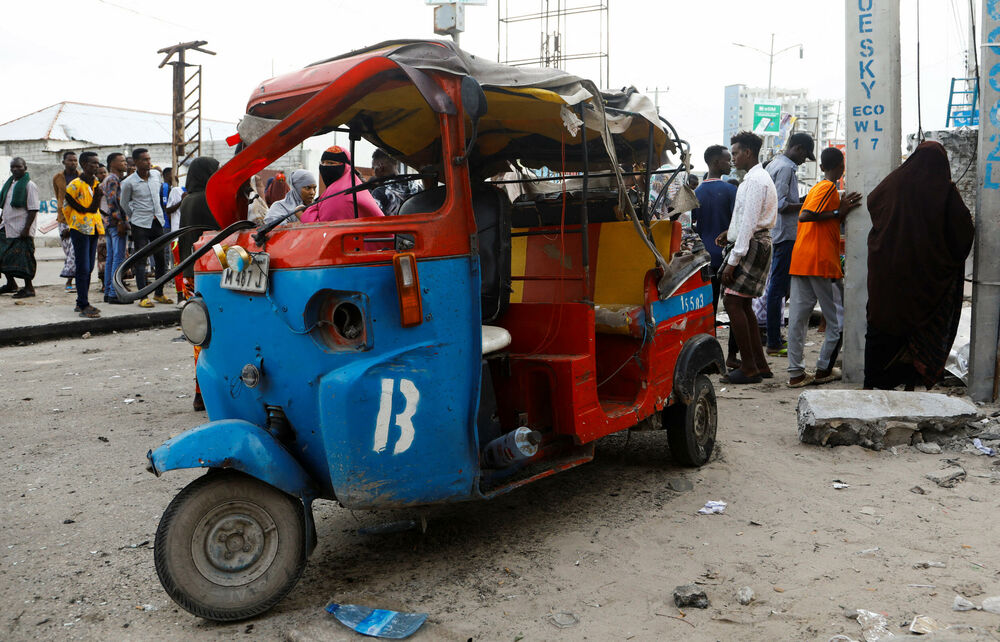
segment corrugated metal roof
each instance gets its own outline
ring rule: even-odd
[[[0,125],[0,142],[35,140],[77,141],[98,145],[171,143],[171,115],[165,114],[65,101]],[[222,121],[202,119],[202,141],[222,140],[236,132],[236,124]]]

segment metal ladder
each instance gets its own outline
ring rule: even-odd
[[[979,89],[978,78],[952,78],[946,122],[946,127],[979,126],[979,112],[978,105]],[[970,102],[956,102],[956,99]],[[956,84],[960,84],[960,88],[956,90]],[[970,85],[974,89],[967,89]]]

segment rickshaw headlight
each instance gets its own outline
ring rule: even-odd
[[[194,345],[203,346],[207,344],[210,336],[210,326],[208,310],[202,299],[198,297],[189,300],[182,309],[180,322],[182,331],[187,340]]]

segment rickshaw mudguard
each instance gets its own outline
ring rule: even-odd
[[[165,471],[190,468],[221,468],[241,471],[302,500],[308,505],[319,494],[315,482],[294,457],[266,430],[251,422],[235,419],[226,419],[203,424],[175,436],[147,454],[153,473],[158,476]]]
[[[682,403],[690,403],[693,397],[696,376],[702,372],[721,373],[726,372],[723,351],[716,337],[708,334],[698,334],[687,340],[678,356],[675,366],[673,384],[673,396]]]

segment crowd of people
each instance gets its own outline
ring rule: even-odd
[[[100,310],[90,301],[89,290],[95,269],[102,286],[103,304],[122,304],[113,285],[113,276],[128,254],[138,251],[170,230],[189,225],[217,226],[203,195],[210,177],[219,167],[218,161],[205,156],[190,163],[184,187],[177,186],[171,167],[161,170],[154,165],[147,149],[138,147],[129,155],[114,151],[102,161],[95,152],[65,152],[62,156],[63,169],[52,178],[60,240],[65,257],[60,275],[65,281],[65,291],[77,294],[74,311],[86,318],[99,318]],[[367,189],[351,190],[353,186],[365,184],[346,149],[334,145],[323,153],[318,170],[325,190],[317,200],[317,178],[309,170],[295,170],[287,177],[281,172],[262,186],[256,179],[248,188],[251,218],[265,224],[280,218],[282,223],[329,221],[358,217],[396,215],[402,203],[420,189],[406,180],[397,180],[397,163],[385,152],[377,149],[372,159],[374,174]],[[33,284],[37,268],[34,243],[40,201],[38,187],[29,174],[25,159],[15,157],[10,164],[11,174],[0,192],[0,271],[6,279],[0,291],[19,299],[36,296]],[[150,273],[158,280],[165,274],[171,261],[176,265],[188,257],[199,233],[175,242],[171,253],[154,252],[149,265],[127,271],[126,278],[134,278],[137,290],[146,288]],[[135,304],[143,308],[174,303],[161,285]],[[174,281],[178,300],[191,295],[193,269],[189,267]]]
[[[699,204],[691,213],[692,224],[709,253],[713,270],[713,304],[717,311],[720,297],[731,322],[724,381],[734,384],[756,383],[775,377],[767,359],[787,356],[788,387],[796,388],[838,380],[842,375],[836,364],[842,344],[844,316],[844,261],[842,239],[844,219],[862,204],[862,194],[839,189],[845,168],[843,152],[835,148],[824,149],[818,159],[824,176],[800,202],[796,169],[808,160],[816,160],[813,138],[804,132],[791,135],[784,152],[766,164],[760,163],[761,137],[743,131],[730,139],[731,150],[716,144],[705,151],[708,174],[695,191]],[[965,261],[972,247],[974,228],[971,216],[952,180],[946,150],[937,142],[924,142],[867,197],[873,226],[868,239],[868,294],[864,388],[891,389],[901,385],[911,391],[918,383],[931,387],[942,378],[944,366],[956,334],[961,311]],[[803,356],[809,319],[817,303],[821,308],[824,337],[814,373],[807,372]],[[725,179],[732,167],[744,173],[737,187]],[[787,340],[780,337],[788,303]]]
[[[718,313],[720,299],[730,319],[725,381],[734,384],[756,383],[775,377],[767,358],[787,357],[788,386],[797,388],[841,379],[836,363],[842,346],[844,315],[844,263],[842,235],[845,218],[863,203],[860,192],[840,190],[844,172],[844,154],[836,148],[823,149],[818,160],[824,177],[800,200],[796,168],[816,159],[813,138],[807,132],[790,135],[783,153],[763,164],[760,159],[762,139],[749,131],[732,137],[729,148],[714,144],[703,153],[708,172],[701,181],[688,171],[681,180],[694,189],[699,206],[690,212],[691,224],[711,256],[713,305]],[[974,229],[970,214],[951,179],[947,153],[939,143],[924,142],[867,197],[873,225],[869,238],[865,387],[930,386],[939,381],[959,323],[965,260],[971,248]],[[63,153],[63,170],[53,177],[67,291],[76,291],[76,312],[89,319],[101,315],[87,295],[97,263],[105,304],[121,304],[111,279],[130,251],[138,251],[171,229],[193,225],[217,227],[204,195],[209,178],[220,167],[217,160],[203,156],[190,164],[184,189],[176,186],[171,168],[157,170],[147,149],[137,148],[130,155],[111,153],[103,165],[95,152]],[[323,152],[318,169],[323,192],[313,172],[303,169],[248,185],[249,217],[263,226],[395,215],[420,186],[397,176],[397,164],[385,151],[377,150],[372,159],[374,176],[366,185],[347,150],[335,145]],[[0,271],[6,279],[0,292],[21,299],[34,296],[34,240],[40,196],[23,158],[12,159],[10,177],[0,189]],[[824,338],[814,372],[807,372],[804,357],[806,330],[817,302],[821,310]],[[190,256],[198,232],[175,243],[171,260],[176,264]],[[172,303],[162,284],[136,304],[144,308]],[[174,281],[179,300],[192,295],[192,268]],[[167,271],[168,256],[154,252],[151,269],[158,281]],[[133,270],[138,290],[147,286],[146,265]],[[787,340],[782,336],[787,302]],[[737,181],[733,169],[744,175]],[[433,178],[423,188],[437,184]]]

